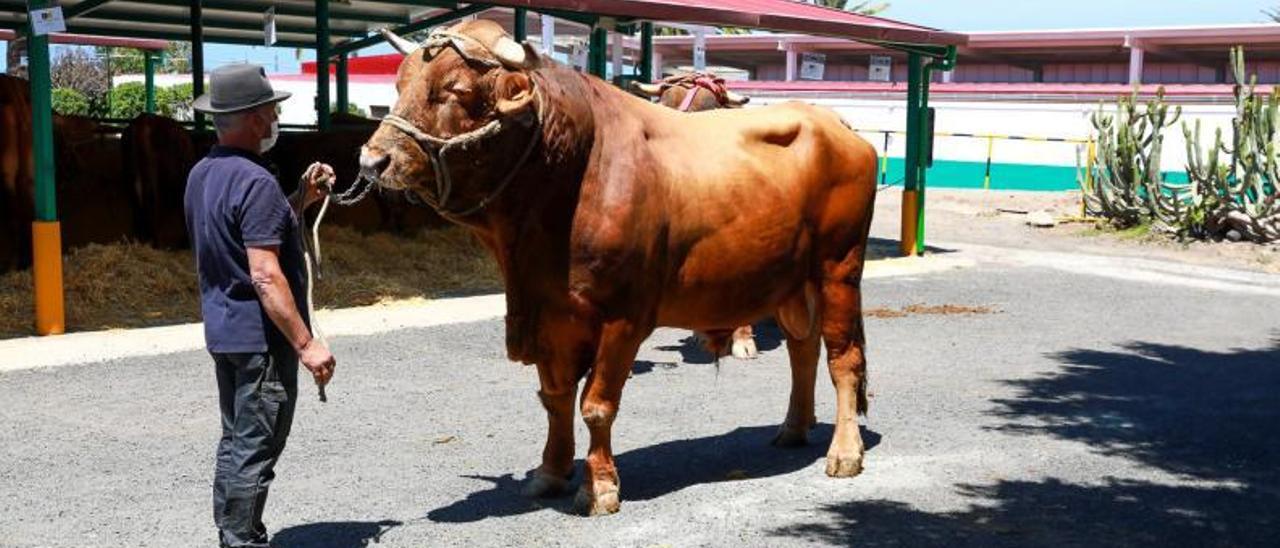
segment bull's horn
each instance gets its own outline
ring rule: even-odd
[[[631,85],[634,90],[651,97],[657,97],[661,95],[662,91],[661,85],[657,84],[638,82],[640,81],[633,81]]]
[[[388,29],[382,29],[381,33],[387,41],[390,44],[403,55],[410,55],[419,48],[419,45],[412,42],[397,35]]]
[[[749,97],[741,95],[731,91],[725,90],[725,100],[730,104],[738,106],[744,105],[750,101]]]
[[[493,55],[501,62],[509,68],[527,68],[527,56],[525,48],[517,42],[509,37],[505,36],[501,36],[492,49]]]

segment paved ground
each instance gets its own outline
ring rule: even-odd
[[[336,338],[335,351],[341,361],[328,404],[319,404],[308,386],[266,515],[280,546],[426,546],[1133,545],[1272,545],[1280,535],[1280,438],[1273,436],[1280,417],[1280,290],[1267,279],[1161,264],[972,248],[955,253],[975,259],[976,266],[959,270],[873,279],[865,283],[868,308],[924,303],[993,307],[996,314],[869,319],[872,412],[864,434],[871,446],[862,476],[842,481],[824,477],[822,459],[832,429],[820,425],[809,448],[783,451],[767,445],[785,410],[789,378],[776,330],[762,329],[763,358],[752,362],[725,361],[717,368],[677,331],[661,330],[646,344],[626,393],[614,436],[622,480],[622,513],[594,520],[570,515],[571,497],[533,502],[517,495],[519,482],[538,459],[545,422],[536,399],[534,371],[503,360],[501,323],[493,320]],[[209,486],[217,424],[211,363],[205,353],[194,352],[0,373],[0,546],[213,546]],[[833,390],[820,378],[817,416],[831,421]]]

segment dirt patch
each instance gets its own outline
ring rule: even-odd
[[[930,189],[927,195],[927,243],[934,246],[939,242],[969,243],[1001,247],[1141,258],[1261,272],[1280,273],[1280,245],[1262,245],[1247,243],[1184,241],[1140,227],[1127,230],[1115,230],[1089,222],[1080,222],[1080,192],[1023,192],[944,189]],[[878,194],[872,236],[886,240],[896,240],[900,234],[901,190],[892,187]],[[1029,212],[1048,211],[1059,223],[1055,228],[1027,227]]]
[[[500,291],[502,287],[497,268],[485,249],[465,229],[453,228],[425,231],[412,238],[381,233],[365,234],[342,227],[322,228],[323,278],[316,283],[315,294],[317,308],[336,308],[368,305],[391,300],[415,298],[433,298]],[[91,245],[73,250],[64,257],[64,278],[68,331],[82,331],[150,326],[199,321],[199,298],[191,251],[163,251],[133,242],[107,245]],[[0,274],[0,339],[32,335],[31,275],[30,270]]]
[[[900,318],[912,315],[974,315],[993,314],[999,311],[985,306],[969,306],[949,304],[937,305],[913,304],[897,309],[880,307],[864,311],[864,316],[873,318],[884,319]]]

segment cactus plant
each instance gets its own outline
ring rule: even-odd
[[[1164,89],[1160,88],[1155,98],[1140,106],[1136,88],[1131,96],[1119,97],[1114,114],[1108,114],[1102,105],[1090,118],[1097,133],[1097,149],[1098,161],[1093,167],[1093,188],[1083,188],[1087,215],[1104,217],[1118,228],[1130,227],[1151,220],[1169,222],[1175,214],[1159,199],[1167,192],[1161,169],[1161,156],[1163,148],[1163,130],[1175,124],[1181,115],[1181,107],[1175,107],[1171,117],[1169,105],[1164,101]]]
[[[1221,130],[1216,131],[1214,144],[1206,151],[1200,142],[1200,125],[1198,120],[1193,129],[1184,122],[1183,129],[1187,139],[1188,159],[1187,171],[1191,182],[1184,198],[1193,214],[1186,219],[1186,226],[1193,235],[1215,237],[1235,236],[1261,243],[1280,240],[1280,204],[1277,200],[1280,166],[1276,151],[1277,117],[1280,113],[1280,86],[1266,98],[1256,94],[1256,75],[1246,79],[1243,48],[1232,48],[1231,61],[1236,82],[1233,93],[1237,112],[1232,122],[1233,131],[1231,149],[1224,144]],[[1230,154],[1230,165],[1221,162],[1219,157]]]

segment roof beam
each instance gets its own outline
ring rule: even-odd
[[[96,26],[103,23],[84,21],[67,22],[68,32],[82,34],[102,36],[113,36],[131,38],[144,38],[175,41],[191,41],[191,36],[189,32],[172,32],[152,30],[122,29],[114,23],[107,26]],[[206,42],[227,44],[260,46],[264,43],[261,38],[231,35],[222,32],[205,30]],[[314,49],[314,42],[294,39],[285,39],[277,42],[275,47],[290,47],[308,49]]]
[[[134,23],[150,23],[189,26],[190,17],[186,14],[146,12],[136,11],[132,9],[112,6],[97,10],[84,18],[108,20],[127,21]],[[201,17],[205,29],[218,29],[252,31],[263,31],[263,22],[246,20],[206,11]],[[277,21],[277,32],[284,33],[314,34],[315,30],[311,25],[300,25]],[[344,36],[363,36],[366,31],[340,27],[331,29],[332,34]]]
[[[1126,36],[1124,44],[1126,48],[1137,48],[1142,50],[1146,53],[1174,59],[1175,60],[1203,67],[1217,69],[1224,66],[1225,61],[1219,62],[1215,62],[1183,52],[1177,51],[1155,43],[1149,40],[1130,36]]]
[[[458,19],[485,11],[492,6],[485,4],[472,4],[464,8],[391,29],[393,33],[400,35],[412,33],[435,26],[451,22]],[[385,38],[379,32],[364,38],[339,44],[329,49],[330,53],[335,56],[345,54],[384,42]]]
[[[69,20],[94,10],[111,1],[112,0],[85,0],[64,10],[64,19]]]
[[[384,23],[401,24],[409,22],[408,16],[397,15],[388,13],[369,13],[357,7],[336,3],[330,7],[330,21],[343,20],[357,21],[369,23]],[[204,10],[224,10],[248,13],[261,13],[262,4],[248,0],[204,0],[203,4]],[[274,4],[277,15],[306,17],[314,20],[315,14],[314,4],[308,5],[293,3]],[[189,0],[148,0],[148,3],[187,7]],[[408,3],[404,7],[411,7]]]
[[[982,51],[969,46],[962,46],[957,49],[960,56],[975,60],[1004,64],[1034,72],[1043,69],[1043,63],[1031,62],[1020,60],[1005,55]]]

